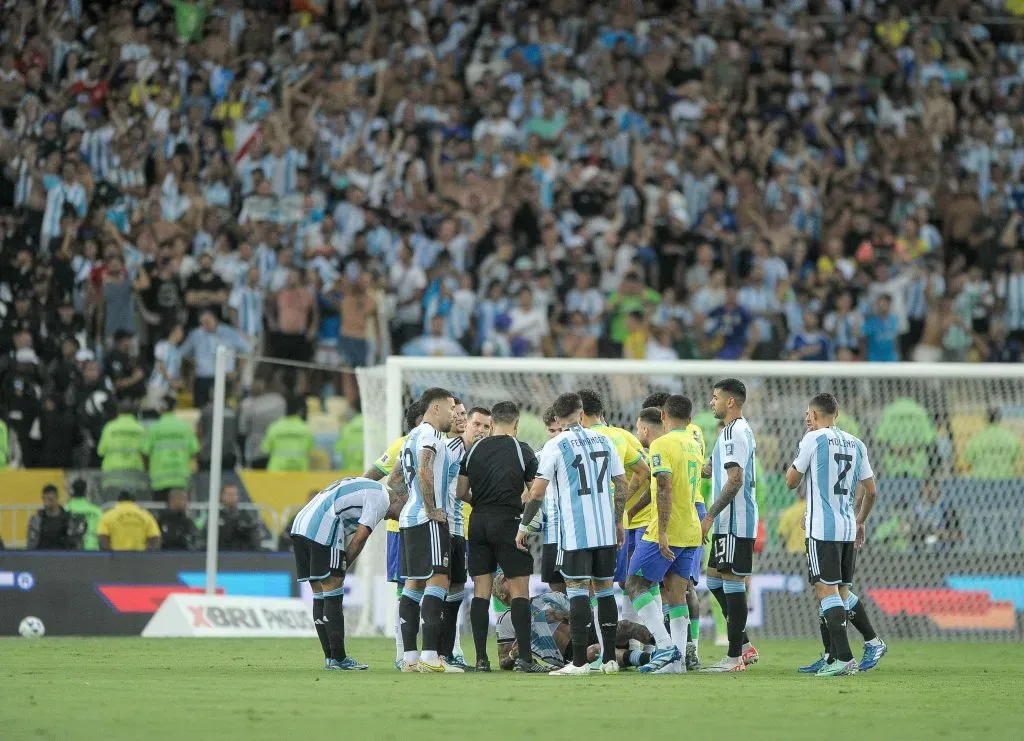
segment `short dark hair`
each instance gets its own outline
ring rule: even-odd
[[[460,397],[454,396],[453,395],[453,400],[455,404],[455,405],[459,405],[463,403]]]
[[[417,420],[423,416],[424,408],[420,401],[413,401],[406,409],[404,419],[405,427],[406,431],[410,431],[417,426]]]
[[[134,493],[128,490],[123,490],[118,494],[117,501],[135,501],[136,497]]]
[[[737,378],[724,378],[715,383],[713,389],[721,390],[734,397],[738,401],[738,406],[742,406],[746,399],[746,391],[745,384]]]
[[[471,418],[475,414],[479,414],[483,416],[489,417],[493,417],[492,410],[482,406],[475,406],[468,410],[467,414],[467,418]]]
[[[602,415],[604,411],[601,397],[597,392],[592,389],[580,389],[577,394],[582,404],[583,412],[589,416],[598,416]]]
[[[988,418],[989,424],[994,425],[998,425],[1002,418],[1002,413],[1001,409],[997,406],[992,406],[988,411]]]
[[[583,405],[579,395],[575,393],[564,393],[556,398],[552,405],[552,412],[557,419],[561,419],[569,417],[575,413],[582,410]]]
[[[639,420],[649,425],[658,426],[663,426],[664,422],[661,409],[658,407],[646,407],[639,413]]]
[[[670,396],[669,392],[659,391],[651,394],[642,402],[642,409],[653,408],[660,408],[664,407],[666,401]]]
[[[49,493],[59,494],[58,488],[53,484],[46,484],[42,489],[42,494],[45,495]]]
[[[811,400],[809,406],[819,411],[826,416],[834,416],[838,414],[839,408],[838,402],[836,398],[832,393],[827,392],[823,392],[814,396]]]
[[[693,402],[687,397],[682,395],[675,394],[669,396],[664,404],[665,415],[674,419],[681,420],[688,420],[692,417]]]
[[[286,398],[286,416],[295,416],[300,414],[306,402],[304,397],[294,396],[295,397],[290,396]]]
[[[497,403],[492,407],[491,414],[493,420],[495,424],[508,425],[516,423],[520,417],[520,410],[518,405],[512,401],[503,401]]]
[[[419,400],[422,405],[424,414],[430,406],[439,400],[451,398],[454,399],[454,395],[449,391],[443,388],[437,387],[431,387],[424,391]]]
[[[542,421],[545,426],[549,426],[555,422],[556,418],[552,406],[548,406],[544,411],[542,415]]]

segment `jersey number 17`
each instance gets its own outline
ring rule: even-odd
[[[589,455],[590,460],[596,463],[600,461],[600,468],[598,472],[596,485],[597,489],[596,494],[604,494],[604,483],[608,468],[609,454],[607,451],[592,451]],[[587,477],[587,471],[584,461],[584,456],[578,453],[572,462],[572,466],[578,473],[580,484],[577,494],[581,496],[587,496],[594,493],[589,484]]]

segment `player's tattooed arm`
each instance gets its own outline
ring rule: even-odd
[[[727,479],[711,507],[707,513],[707,518],[714,519],[728,506],[729,506],[742,487],[744,478],[743,469],[737,465],[732,465],[727,468]]]
[[[470,483],[468,477],[460,475],[458,478],[457,484],[456,495],[459,500],[469,503],[471,503],[472,495],[470,488]]]
[[[632,519],[638,513],[651,504],[652,498],[650,487],[648,486],[646,490],[641,494],[639,498],[629,509],[626,514],[629,519]]]
[[[703,467],[701,471],[701,477],[706,479],[712,477],[712,465],[710,460],[708,460]]]
[[[663,556],[669,560],[675,559],[668,545],[667,532],[672,506],[672,473],[667,471],[661,471],[656,474],[657,490],[658,531],[659,547]]]
[[[612,478],[615,492],[614,498],[615,514],[615,521],[621,523],[623,516],[628,489],[628,485],[624,473]]]
[[[435,484],[433,466],[435,458],[435,451],[428,448],[422,448],[419,453],[417,480],[423,500],[423,504],[428,519],[440,522],[446,522],[446,517],[444,511],[437,508],[435,498]]]
[[[402,471],[401,467],[396,465],[389,476],[387,483],[388,488],[397,495],[408,496],[408,491]]]
[[[651,472],[647,462],[641,457],[628,468],[634,474],[629,484],[628,498],[631,498],[639,492],[649,489]]]
[[[650,631],[641,624],[630,621],[623,620],[618,622],[615,642],[617,648],[627,648],[630,640],[636,640],[642,644],[649,645],[654,644],[654,639]]]

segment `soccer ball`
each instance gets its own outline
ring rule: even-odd
[[[19,625],[19,632],[22,637],[29,638],[41,638],[45,633],[45,627],[42,621],[38,617],[30,616],[24,618]]]

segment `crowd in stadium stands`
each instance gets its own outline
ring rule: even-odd
[[[212,394],[215,346],[353,368],[392,354],[427,355],[1018,362],[1024,338],[1024,28],[1017,0],[781,0],[611,1],[303,0],[135,1],[28,0],[3,3],[0,16],[0,465],[9,461],[14,438],[24,466],[70,466],[80,449],[106,468],[127,467],[104,454],[101,438],[113,419],[128,428],[138,407],[166,412],[170,396],[202,411]],[[276,417],[301,421],[301,394],[330,378],[303,373],[271,377],[244,361],[232,370],[237,411],[229,414],[228,463],[265,461]],[[336,390],[356,408],[358,390],[348,374]],[[185,456],[209,460],[208,434]]]

